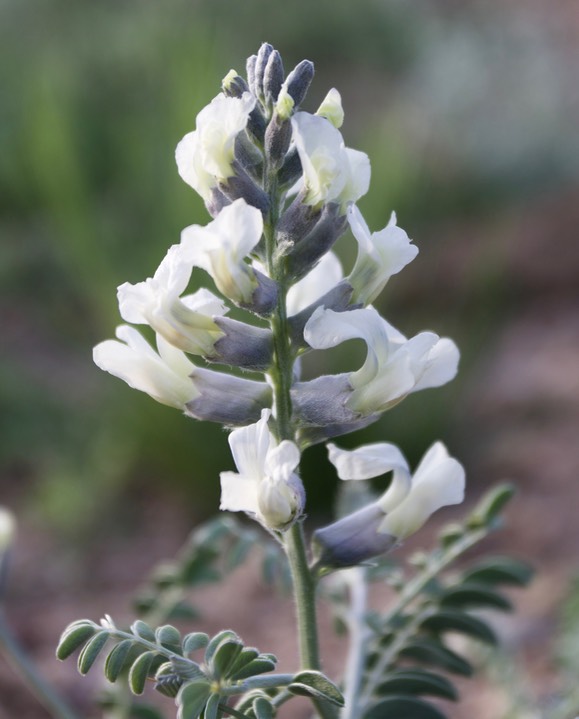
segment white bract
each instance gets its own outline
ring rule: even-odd
[[[136,329],[123,325],[117,328],[116,333],[118,340],[107,340],[97,345],[93,351],[94,362],[103,370],[123,380],[132,388],[145,392],[158,402],[184,410],[186,403],[196,398],[198,393],[190,377],[195,368],[182,351],[169,344],[161,335],[157,335],[158,354]]]
[[[367,346],[367,357],[362,367],[348,376],[352,391],[347,403],[348,407],[364,415],[384,411],[403,399],[407,395],[420,389],[441,386],[456,376],[459,357],[457,346],[449,338],[441,338],[433,332],[423,332],[408,340],[371,308],[340,312],[318,308],[307,322],[304,332],[305,339],[313,349],[324,349],[335,346],[349,339],[363,339]]]
[[[367,154],[345,147],[341,133],[324,117],[316,116],[305,112],[298,112],[293,116],[292,121],[295,145],[301,161],[305,191],[304,204],[317,206],[323,203],[334,202],[344,205],[356,201],[368,191],[370,179],[370,163]]]
[[[348,220],[353,234],[358,244],[358,254],[354,267],[347,280],[354,290],[352,298],[352,303],[370,304],[382,291],[391,276],[398,273],[418,255],[418,248],[412,244],[405,231],[396,225],[396,217],[393,213],[389,223],[384,229],[378,232],[371,233],[361,213],[356,205],[351,205],[348,210]]]
[[[332,444],[328,445],[330,460],[338,470],[338,476],[342,479],[369,479],[393,470],[393,477],[389,488],[375,504],[381,509],[384,515],[376,529],[378,533],[390,535],[402,539],[417,531],[435,511],[444,506],[461,503],[464,499],[465,473],[461,464],[449,455],[442,442],[437,442],[427,451],[412,477],[405,459],[395,446],[387,443],[379,443],[363,446],[351,451],[341,449]]]
[[[188,296],[181,297],[189,282],[193,265],[191,261],[185,259],[183,248],[179,245],[174,245],[169,250],[153,277],[136,284],[125,283],[118,288],[119,311],[125,321],[137,324],[148,324],[174,346],[190,353],[202,355],[211,355],[215,341],[224,336],[211,317],[224,315],[228,310],[221,300],[204,288]]]
[[[245,260],[260,240],[263,229],[263,220],[261,211],[247,204],[243,199],[239,199],[224,207],[216,218],[205,227],[194,225],[184,229],[181,236],[181,245],[183,257],[194,265],[203,269],[210,274],[220,292],[238,304],[250,304],[258,283],[253,268]]]
[[[212,189],[235,174],[233,169],[235,138],[246,127],[249,116],[255,105],[255,98],[247,91],[241,98],[228,97],[221,93],[196,116],[196,130],[185,135],[176,148],[176,160],[179,173],[185,182],[191,186],[206,200],[210,199]]]
[[[220,509],[225,510],[247,512],[268,528],[278,530],[284,529],[300,515],[303,507],[303,490],[300,480],[294,472],[299,463],[301,453],[293,442],[285,440],[278,444],[268,428],[268,422],[272,411],[264,409],[257,423],[232,431],[229,437],[229,443],[238,472],[222,472],[220,476],[222,493]]]

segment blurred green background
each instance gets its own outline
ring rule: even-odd
[[[484,365],[509,321],[541,292],[560,289],[552,277],[540,277],[545,257],[556,251],[567,274],[566,297],[571,295],[577,273],[567,266],[559,242],[572,248],[573,219],[553,236],[539,232],[533,265],[525,248],[531,228],[552,226],[549,217],[576,205],[579,164],[577,74],[571,4],[559,3],[554,13],[540,3],[457,2],[296,0],[291,3],[220,0],[2,0],[0,7],[0,231],[0,312],[2,331],[0,358],[0,477],[4,501],[65,539],[86,539],[120,518],[127,522],[141,502],[165,497],[194,521],[216,509],[219,471],[231,464],[222,429],[187,419],[99,371],[91,362],[91,346],[113,334],[118,318],[115,290],[120,283],[149,277],[184,226],[209,220],[201,202],[177,175],[173,155],[178,140],[194,127],[196,114],[219,91],[220,81],[231,67],[243,72],[245,59],[266,39],[281,51],[287,70],[304,57],[314,60],[317,74],[305,108],[313,111],[331,85],[340,88],[346,113],[346,143],[369,154],[374,172],[370,192],[360,205],[372,229],[384,227],[392,209],[421,250],[416,262],[390,283],[379,309],[407,335],[428,328],[452,336],[463,350],[462,376],[447,388],[414,395],[363,434],[344,441],[345,445],[379,439],[398,442],[414,463],[437,437],[445,439],[455,454],[473,462],[488,451],[470,412],[478,396],[486,397]],[[305,464],[313,511],[335,482],[318,447],[308,453]],[[484,482],[483,469],[472,469],[473,482]],[[513,271],[520,256],[532,269]],[[352,252],[341,242],[344,261],[352,261]],[[491,418],[482,433],[497,429]]]

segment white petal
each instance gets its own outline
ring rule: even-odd
[[[100,368],[124,380],[130,386],[146,393],[161,403],[183,409],[185,404],[197,396],[197,392],[192,381],[187,374],[182,373],[182,369],[193,366],[181,352],[182,364],[178,372],[164,361],[133,328],[119,327],[116,335],[127,342],[127,344],[113,340],[108,340],[97,345],[93,351],[93,359]]]
[[[345,163],[347,169],[344,169],[343,174],[345,182],[343,187],[334,198],[343,203],[355,202],[368,192],[371,175],[371,168],[369,159],[366,153],[349,148],[345,148],[345,154],[346,158]]]
[[[258,503],[258,495],[259,483],[251,479],[233,472],[220,472],[221,490],[221,496],[220,509],[231,511],[243,511],[257,514],[259,510]]]
[[[280,481],[287,482],[300,462],[300,452],[297,446],[292,442],[288,440],[284,440],[278,446],[274,447],[268,451],[265,463],[265,474],[270,477]]]
[[[353,450],[344,450],[331,443],[328,445],[329,459],[336,468],[341,479],[349,479],[362,480],[376,477],[396,469],[408,470],[407,462],[397,446],[389,443],[375,443],[361,446]]]
[[[449,457],[442,443],[437,443],[426,454],[413,477],[411,491],[404,501],[386,516],[380,527],[380,531],[395,535],[400,538],[407,536],[421,527],[431,514],[441,507],[461,503],[464,498],[465,476],[464,468],[456,459]]]
[[[325,254],[317,265],[303,278],[289,289],[287,296],[287,311],[289,317],[301,311],[320,298],[338,284],[343,278],[343,272],[341,264],[336,254],[330,251]]]
[[[261,480],[265,475],[265,463],[268,450],[270,446],[270,435],[267,423],[272,411],[266,409],[262,411],[261,419],[256,423],[232,431],[229,437],[229,443],[236,466],[241,474],[256,481]]]
[[[175,153],[175,157],[179,174],[185,182],[195,189],[204,200],[210,199],[212,188],[217,185],[217,181],[215,177],[202,167],[198,131],[187,133],[177,145]]]
[[[452,380],[457,375],[460,353],[455,343],[451,340],[447,338],[442,338],[433,346],[428,355],[428,359],[423,371],[416,384],[414,391],[421,389],[441,386]]]

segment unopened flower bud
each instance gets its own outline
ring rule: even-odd
[[[295,278],[303,277],[324,256],[346,229],[347,223],[346,217],[340,213],[340,205],[333,203],[324,205],[320,218],[311,231],[306,236],[295,242],[288,252],[287,263],[287,271]]]
[[[258,94],[255,83],[256,73],[256,69],[257,55],[251,55],[246,62],[246,67],[247,81],[249,88],[253,95],[257,97]]]
[[[324,117],[331,122],[334,127],[339,129],[342,125],[344,120],[344,112],[342,106],[340,93],[333,87],[327,94],[315,114]]]
[[[265,151],[270,163],[270,167],[277,168],[281,165],[290,145],[292,134],[292,128],[291,123],[288,119],[284,119],[275,112],[272,119],[268,124],[265,135]]]
[[[278,51],[274,50],[269,56],[264,73],[263,86],[266,103],[274,104],[277,100],[285,77],[282,59]]]
[[[301,104],[306,94],[313,79],[314,73],[314,66],[312,62],[308,60],[302,60],[288,76],[284,84],[288,93],[293,100],[296,108]]]
[[[245,80],[232,68],[222,81],[222,90],[226,96],[241,98],[243,94],[249,90],[249,88]]]
[[[264,77],[267,64],[270,57],[273,52],[273,47],[268,43],[263,43],[260,48],[257,55],[255,65],[255,74],[254,83],[257,97],[265,103],[264,81]]]
[[[290,118],[294,108],[295,104],[286,87],[285,84],[281,89],[278,96],[275,110],[280,118],[285,120]]]

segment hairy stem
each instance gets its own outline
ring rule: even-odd
[[[350,644],[345,673],[345,690],[344,695],[345,705],[341,715],[341,719],[357,719],[360,715],[359,709],[360,687],[365,666],[367,643],[372,633],[366,623],[367,597],[368,591],[366,573],[366,569],[362,567],[355,567],[344,572],[344,578],[349,587],[350,595],[350,609],[346,618],[350,635]]]
[[[270,321],[273,338],[274,355],[270,375],[273,388],[275,415],[278,440],[295,441],[295,432],[292,419],[291,391],[295,354],[291,344],[286,305],[286,296],[289,284],[283,259],[276,258],[275,231],[280,212],[280,196],[275,172],[270,170],[266,164],[264,174],[264,186],[270,200],[270,208],[264,227],[266,262],[270,275],[278,284],[278,302]],[[284,535],[284,546],[290,566],[294,590],[300,658],[300,668],[316,670],[320,667],[314,579],[309,568],[302,525],[296,521]],[[324,719],[335,719],[336,711],[326,702],[313,700],[319,715]]]
[[[29,688],[40,703],[54,719],[79,719],[52,687],[38,672],[11,632],[0,610],[0,649],[5,655],[9,661],[25,680]]]

